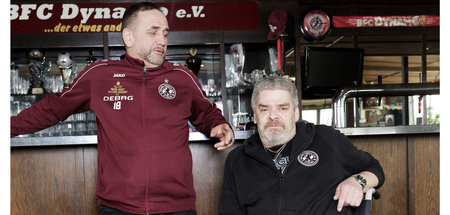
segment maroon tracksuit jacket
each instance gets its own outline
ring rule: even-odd
[[[83,70],[69,87],[57,95],[49,95],[11,119],[11,136],[35,132],[55,124],[75,113],[93,110],[97,118],[98,144],[98,168],[96,194],[98,203],[132,213],[162,213],[195,209],[195,195],[192,172],[192,159],[188,144],[188,119],[201,132],[208,134],[213,127],[226,122],[219,109],[207,99],[195,75],[184,67],[167,62],[157,68],[145,68],[143,61],[127,56],[122,60],[108,60],[95,62]]]

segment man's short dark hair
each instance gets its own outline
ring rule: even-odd
[[[136,3],[128,7],[124,13],[122,20],[122,30],[129,26],[132,21],[137,15],[138,12],[141,11],[145,11],[149,10],[156,9],[161,11],[160,6],[154,3],[148,2],[139,2],[141,3]]]

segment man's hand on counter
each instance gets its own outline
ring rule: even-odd
[[[210,137],[214,137],[219,139],[221,141],[217,143],[213,146],[218,150],[223,150],[228,148],[233,144],[235,139],[233,130],[228,124],[224,123],[215,127],[211,130]]]

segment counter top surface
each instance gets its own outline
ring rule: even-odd
[[[435,124],[433,125],[428,125],[400,126],[377,127],[368,127],[346,128],[337,128],[337,130],[339,130],[344,134],[347,136],[353,136],[376,135],[380,135],[403,134],[412,134],[435,133],[439,133],[440,131],[440,126],[439,124]]]
[[[336,128],[347,136],[362,136],[385,135],[408,134],[415,134],[438,133],[440,132],[440,125],[428,125],[424,126],[403,126],[381,127],[369,127],[347,128]],[[20,137],[12,138],[10,145],[12,147],[41,146],[70,145],[86,145],[97,144],[97,135],[87,135],[85,136],[67,136],[45,137]],[[205,142],[211,140],[200,132],[191,132],[189,138],[189,142]],[[254,131],[235,131],[235,139],[239,141],[243,141],[256,132]]]

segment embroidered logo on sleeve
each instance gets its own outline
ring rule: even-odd
[[[305,166],[310,167],[315,166],[318,162],[319,161],[319,157],[317,153],[313,151],[307,150],[305,151],[303,151],[297,158],[297,159],[299,162],[301,164]]]
[[[161,84],[158,88],[159,93],[163,98],[168,99],[174,99],[176,96],[176,91],[174,87],[167,83],[170,82],[166,79],[165,78],[165,83]]]

